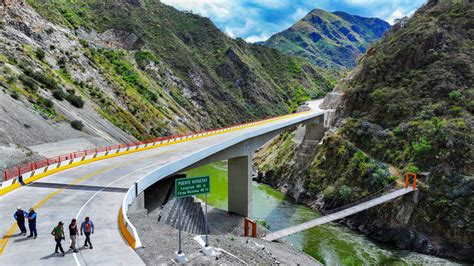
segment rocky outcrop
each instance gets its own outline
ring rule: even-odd
[[[143,40],[133,33],[118,29],[109,29],[101,33],[98,33],[94,31],[88,32],[79,29],[78,34],[79,38],[85,39],[99,47],[111,49],[137,50],[141,49],[145,44]]]
[[[309,191],[309,200],[301,201],[318,209],[325,210],[341,206],[370,194],[383,187],[398,172],[418,172],[418,191],[414,197],[408,196],[352,216],[344,220],[345,224],[375,239],[393,244],[399,248],[470,261],[474,261],[474,196],[473,164],[474,160],[472,141],[474,123],[470,103],[473,96],[471,88],[474,80],[473,63],[474,53],[469,48],[474,36],[464,32],[470,25],[474,5],[466,1],[429,1],[412,18],[402,21],[386,34],[382,41],[370,49],[353,72],[336,86],[335,93],[328,95],[323,105],[336,111],[330,117],[331,131],[313,158],[303,163],[294,161],[306,158],[297,153],[298,145],[287,145],[279,139],[268,146],[279,146],[272,152],[283,157],[272,162],[263,161],[259,166],[263,173],[275,173],[272,185],[279,187],[282,180],[290,180],[296,184],[304,183],[303,189],[288,192],[289,196]],[[262,157],[273,158],[266,151],[262,151]],[[294,170],[292,166],[303,167],[310,165],[305,169]]]

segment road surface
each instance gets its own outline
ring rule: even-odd
[[[117,222],[120,208],[126,191],[140,178],[151,172],[172,162],[176,162],[201,150],[217,145],[224,141],[244,135],[250,132],[285,124],[303,116],[314,116],[318,110],[272,121],[267,123],[226,133],[134,153],[94,162],[71,168],[43,178],[27,186],[22,187],[7,194],[0,198],[0,265],[102,265],[106,264],[121,265],[143,265],[143,261],[139,257],[127,243],[120,233]],[[65,257],[54,254],[55,243],[50,233],[60,220],[65,224],[66,241],[63,241],[63,248],[68,249],[69,243],[67,227],[72,218],[77,218],[79,223],[83,221],[85,216],[90,216],[95,225],[95,232],[91,239],[95,249],[80,249],[79,254],[68,252]],[[32,239],[17,235],[19,231],[16,227],[12,216],[18,205],[27,210],[33,206],[38,214],[37,222],[38,238]],[[79,237],[78,242],[82,248],[84,237]]]

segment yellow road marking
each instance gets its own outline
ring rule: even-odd
[[[92,157],[94,158],[86,159],[67,165],[61,166],[49,171],[39,174],[27,179],[25,182],[25,185],[31,183],[39,179],[53,174],[64,170],[84,164],[106,159],[128,154],[137,152],[161,147],[189,141],[193,140],[207,137],[226,133],[235,131],[268,123],[303,114],[310,111],[305,112],[290,114],[274,118],[267,120],[256,122],[252,125],[248,124],[244,124],[243,127],[239,127],[231,129],[225,129],[219,132],[213,132],[207,135],[204,134],[200,136],[195,135],[190,137],[190,138],[173,141],[167,140],[164,142],[157,145],[146,147],[139,148],[134,150],[129,150],[129,148],[122,152],[118,152],[114,154],[96,157],[97,153]],[[22,187],[17,183],[4,188],[0,188],[0,196],[2,196],[20,187]],[[47,165],[46,169],[49,167]]]
[[[52,198],[66,189],[71,186],[79,183],[99,174],[112,169],[129,164],[142,160],[160,155],[162,155],[172,151],[168,151],[160,153],[139,158],[133,160],[107,167],[86,175],[75,180],[62,188],[56,190],[45,197],[33,206],[34,209],[38,209]],[[18,228],[18,224],[14,223],[7,232],[0,240],[0,256],[2,255],[5,248],[9,240],[13,235],[13,234]]]
[[[80,165],[91,162],[119,156],[140,151],[171,145],[220,134],[236,131],[242,129],[272,122],[286,118],[303,114],[301,113],[297,113],[278,117],[273,119],[257,122],[252,125],[246,125],[232,129],[226,129],[220,132],[213,132],[208,135],[192,136],[190,138],[178,140],[171,142],[169,140],[165,143],[148,147],[144,147],[113,154],[81,161],[60,167],[57,168],[29,179],[26,183],[26,185],[46,176]],[[32,207],[36,210],[52,198],[70,186],[81,182],[105,171],[125,165],[137,161],[164,154],[162,153],[140,158],[123,163],[108,167],[102,169],[75,180],[64,188],[58,189],[47,196]],[[0,240],[0,256],[2,255],[5,248],[14,231],[18,228],[17,224],[13,224],[4,236]],[[15,184],[4,189],[0,189],[0,196],[19,187],[19,184]]]

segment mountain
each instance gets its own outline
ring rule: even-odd
[[[329,12],[319,9],[315,9],[309,13],[302,19],[285,31],[275,34],[264,43],[268,46],[275,48],[287,54],[301,57],[306,59],[318,66],[326,68],[333,68],[337,70],[346,70],[355,67],[357,60],[366,50],[371,44],[381,38],[390,27],[389,23],[377,18],[366,18],[348,14],[344,12]]]
[[[90,1],[0,0],[0,104],[4,111],[0,115],[2,127],[0,142],[13,157],[19,154],[31,155],[30,146],[75,138],[85,138],[98,145],[141,139],[212,128],[290,112],[306,99],[323,95],[330,90],[336,81],[324,71],[300,59],[288,56],[265,46],[248,44],[241,39],[233,39],[226,36],[207,18],[177,10],[158,1],[146,0],[111,1]]]
[[[332,127],[321,146],[300,144],[301,136],[294,132],[288,132],[280,137],[257,156],[260,171],[265,172],[265,181],[283,189],[299,201],[319,209],[326,210],[341,206],[373,194],[395,181],[402,187],[404,172],[414,172],[418,174],[418,189],[415,193],[352,216],[344,220],[345,224],[375,239],[393,244],[401,248],[465,260],[474,261],[474,150],[473,146],[474,78],[474,6],[471,1],[430,0],[409,19],[403,19],[391,28],[380,41],[370,48],[353,71],[335,87],[335,91],[325,98],[325,107],[335,110],[332,117]]]

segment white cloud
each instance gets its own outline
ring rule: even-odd
[[[396,19],[401,18],[405,16],[400,9],[396,9],[396,10],[392,12],[392,13],[389,17],[385,19],[389,24],[393,25],[395,20]]]
[[[270,35],[266,33],[263,33],[259,35],[253,35],[246,38],[245,39],[246,42],[253,43],[261,41],[263,41],[267,40],[270,36]]]
[[[173,6],[179,10],[188,11],[210,18],[221,30],[231,37],[240,37],[250,42],[265,40],[276,33],[284,30],[303,17],[311,10],[317,8],[321,8],[330,11],[343,11],[352,14],[370,17],[378,17],[392,23],[397,19],[411,14],[427,0],[325,0],[318,1],[311,0],[160,0],[164,3]]]
[[[307,14],[311,11],[305,8],[297,8],[297,9],[293,14],[291,17],[294,21],[297,21],[301,19],[307,15]]]
[[[228,18],[231,14],[233,6],[239,5],[236,2],[223,0],[162,0],[161,2],[175,7],[180,10],[191,11],[198,14],[215,19],[224,19]]]

